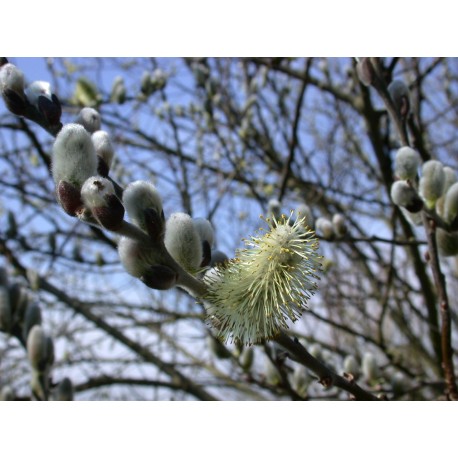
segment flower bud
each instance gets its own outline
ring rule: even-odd
[[[458,231],[450,232],[444,230],[440,228],[436,228],[436,239],[438,250],[440,255],[446,257],[450,256],[454,256],[458,254]]]
[[[423,202],[415,189],[411,186],[409,182],[402,180],[398,180],[393,183],[391,187],[391,198],[394,204],[407,209],[409,212],[414,213],[419,212],[423,207]]]
[[[214,232],[213,228],[211,224],[207,219],[201,218],[194,218],[193,221],[194,225],[201,240],[203,256],[202,261],[200,266],[203,267],[209,265],[211,261],[212,252],[211,248],[214,243]]]
[[[345,219],[343,215],[341,214],[334,214],[332,220],[333,230],[336,235],[336,236],[340,238],[345,236],[347,232],[347,227]]]
[[[437,200],[436,205],[436,211],[440,216],[444,217],[444,204],[446,195],[451,186],[457,182],[457,178],[456,173],[451,167],[445,166],[443,169],[445,177],[445,181],[443,195]]]
[[[27,293],[18,283],[14,283],[8,287],[9,292],[10,304],[13,319],[13,323],[20,323],[22,324],[26,310],[28,306],[29,298]]]
[[[358,363],[356,359],[353,355],[347,355],[344,360],[343,363],[343,371],[348,374],[352,374],[355,378],[359,377],[360,372],[360,368]]]
[[[109,230],[114,231],[118,230],[122,226],[124,215],[124,208],[121,202],[116,195],[113,185],[110,181],[104,178],[95,176],[87,179],[84,183],[81,189],[81,196],[84,203],[88,209],[90,209],[94,217],[99,223],[102,226]]]
[[[321,346],[317,343],[314,343],[313,345],[312,343],[308,349],[309,353],[315,358],[317,359],[321,359],[322,357],[322,350]]]
[[[84,204],[81,198],[81,194],[79,188],[65,181],[61,180],[58,184],[56,188],[56,193],[58,202],[66,213],[71,216],[76,216],[84,210]]]
[[[48,344],[47,337],[42,328],[41,325],[34,325],[30,331],[27,340],[27,347],[28,357],[32,367],[35,370],[39,373],[43,373],[45,371],[48,361]]]
[[[124,83],[124,79],[120,76],[117,76],[114,81],[113,84],[111,91],[110,100],[115,103],[119,104],[123,104],[125,102],[126,96],[126,88]]]
[[[46,120],[51,126],[59,125],[62,112],[61,104],[56,95],[52,93],[50,83],[43,81],[35,81],[28,86],[25,90],[25,94],[30,104],[34,106],[37,110]]]
[[[356,67],[357,74],[359,79],[363,85],[367,87],[372,85],[375,78],[375,74],[374,69],[371,62],[369,57],[363,57],[357,62]]]
[[[309,228],[313,228],[314,226],[314,219],[311,210],[309,206],[305,204],[301,204],[295,209],[295,213],[296,219],[300,219],[305,218],[305,223]]]
[[[268,203],[268,212],[269,214],[277,219],[281,219],[281,206],[280,202],[276,199],[270,199]]]
[[[15,395],[13,390],[9,386],[5,386],[1,389],[0,394],[0,401],[14,401],[15,399]]]
[[[406,377],[405,379],[405,375],[398,371],[396,372],[395,372],[391,378],[391,384],[393,392],[393,394],[397,396],[401,395],[406,391],[408,387]]]
[[[67,124],[61,130],[57,136],[53,146],[52,159],[52,171],[55,184],[58,186],[61,181],[65,181],[80,189],[86,179],[97,174],[97,158],[91,138],[87,131],[80,124]]]
[[[37,325],[41,325],[42,321],[41,309],[37,304],[33,303],[29,303],[26,309],[22,328],[23,332],[23,338],[24,342],[27,342],[28,335],[33,326]]]
[[[368,383],[375,382],[380,376],[379,369],[375,358],[373,354],[369,352],[366,352],[363,357],[362,362],[362,372],[365,379]]]
[[[444,217],[445,221],[449,223],[454,224],[457,219],[458,213],[458,183],[454,183],[448,190],[445,195],[444,206]]]
[[[151,76],[149,72],[148,71],[144,71],[142,75],[140,89],[143,95],[148,96],[152,94],[153,90],[153,88],[151,80]]]
[[[268,359],[266,359],[265,368],[265,374],[266,380],[269,384],[274,385],[279,385],[281,382],[281,376],[276,366]]]
[[[401,118],[405,119],[409,113],[410,109],[410,105],[409,90],[407,86],[403,81],[399,80],[393,80],[388,87],[388,91],[393,102]]]
[[[429,160],[423,164],[422,171],[422,175],[420,179],[419,186],[420,193],[425,200],[428,207],[433,208],[436,202],[443,194],[445,185],[445,175],[442,163],[436,160]]]
[[[98,173],[103,177],[107,177],[112,164],[114,154],[114,150],[107,132],[100,130],[95,132],[91,136],[95,151],[98,157]]]
[[[244,371],[247,372],[251,369],[254,359],[254,352],[253,347],[246,347],[242,352],[240,356],[240,364]]]
[[[98,111],[92,108],[86,107],[81,110],[74,122],[83,126],[87,132],[91,133],[91,134],[101,129],[101,119],[100,115]]]
[[[0,288],[0,331],[2,332],[9,333],[12,327],[13,319],[8,288],[2,285]]]
[[[227,349],[223,343],[222,343],[216,338],[211,335],[210,334],[207,338],[207,342],[210,349],[210,350],[215,357],[219,359],[227,359],[231,357],[231,352]]]
[[[0,67],[0,92],[8,109],[14,114],[22,117],[25,113],[27,106],[26,98],[24,92],[24,75],[17,67],[10,63],[6,63]]]
[[[164,244],[171,255],[186,271],[194,272],[198,270],[202,261],[202,244],[198,233],[190,216],[184,213],[177,212],[172,214],[168,219],[166,223],[166,229],[164,239]]]
[[[420,162],[420,157],[417,151],[412,148],[406,146],[399,149],[396,154],[395,161],[395,176],[401,180],[413,180],[417,177],[418,169]]]
[[[210,267],[214,267],[219,264],[222,264],[229,259],[227,255],[221,251],[217,250],[213,250],[211,256]]]
[[[301,396],[305,396],[309,387],[310,379],[307,369],[301,365],[296,365],[292,377],[292,388]]]
[[[154,185],[148,182],[139,180],[129,184],[125,190],[122,197],[123,203],[131,221],[136,225],[149,234],[153,238],[157,238],[163,234],[164,229],[162,201],[159,193]]]
[[[333,226],[330,220],[324,217],[319,217],[316,221],[315,225],[316,229],[316,232],[320,235],[325,239],[331,239],[334,235],[334,231]]]
[[[74,397],[74,392],[73,385],[70,379],[66,377],[57,385],[55,393],[53,398],[57,401],[73,401]]]

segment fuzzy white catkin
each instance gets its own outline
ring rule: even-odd
[[[395,161],[395,174],[399,179],[404,180],[413,180],[417,177],[418,168],[420,164],[420,157],[417,151],[410,147],[406,146],[399,149],[396,154]]]
[[[342,214],[334,214],[332,220],[333,229],[335,233],[338,237],[344,237],[347,232],[347,227],[346,223],[345,218]]]
[[[91,138],[87,131],[80,124],[67,124],[62,129],[57,136],[52,149],[53,162],[52,173],[55,184],[58,185],[61,180],[66,181],[80,188],[87,178],[96,175],[97,171],[97,158]]]
[[[316,219],[315,225],[317,233],[323,237],[323,238],[328,239],[332,238],[334,234],[334,231],[332,223],[330,220],[324,217],[320,217]]]
[[[314,226],[314,220],[310,207],[306,204],[300,204],[295,210],[295,215],[297,219],[304,218],[305,218],[305,222],[308,227],[313,228]]]
[[[97,110],[93,109],[94,108],[84,107],[80,112],[76,118],[74,122],[83,126],[87,132],[91,133],[91,134],[101,129],[101,119],[100,115]]]
[[[202,242],[207,241],[212,248],[214,241],[214,232],[213,227],[209,220],[202,218],[193,218],[193,222],[197,232]]]
[[[344,360],[343,363],[343,369],[345,373],[350,373],[356,377],[358,377],[360,372],[360,368],[358,363],[356,359],[353,355],[347,355]]]
[[[81,196],[84,203],[88,208],[105,207],[107,206],[107,202],[105,198],[110,195],[114,195],[115,191],[112,182],[104,178],[98,176],[94,176],[87,179],[84,183],[81,189]]]
[[[142,243],[127,237],[121,237],[118,244],[118,252],[122,264],[125,270],[131,275],[138,278],[145,274],[145,273],[151,265],[157,264],[158,261],[155,254],[156,253],[154,249],[145,248]]]
[[[278,220],[281,216],[281,206],[280,202],[276,199],[270,199],[268,203],[268,210],[269,214],[273,216]]]
[[[436,160],[429,160],[423,164],[422,171],[422,175],[419,184],[419,189],[421,194],[424,198],[429,208],[432,208],[437,200],[441,197],[444,191],[445,183],[445,175],[442,163]]]
[[[436,233],[436,240],[439,252],[440,255],[445,257],[454,256],[458,254],[458,231],[450,232],[446,231],[440,228],[437,228]]]
[[[15,66],[13,64],[7,63],[0,68],[0,91],[3,91],[7,89],[14,91],[16,94],[21,95],[24,93],[24,76],[22,72]]]
[[[42,325],[35,325],[30,331],[27,340],[27,348],[28,358],[33,368],[34,369],[39,372],[43,371],[47,358],[47,345],[48,347],[46,336],[41,326]]]
[[[362,372],[366,381],[371,382],[376,380],[380,376],[379,371],[375,357],[372,353],[367,352],[363,355],[362,364]]]
[[[95,152],[99,156],[105,161],[106,165],[110,168],[112,163],[114,154],[114,150],[108,133],[102,130],[98,130],[92,134],[91,138],[94,145]]]
[[[25,94],[30,104],[38,106],[38,97],[44,96],[51,100],[52,92],[50,83],[45,81],[35,81],[28,85],[25,90]]]
[[[398,180],[392,184],[390,193],[393,203],[399,206],[404,207],[410,207],[418,196],[416,191],[407,181],[403,180]]]
[[[129,184],[125,190],[122,198],[124,206],[132,222],[144,230],[146,230],[143,211],[146,209],[151,208],[155,210],[160,216],[162,212],[162,200],[159,193],[154,185],[150,182],[138,180]]]
[[[458,213],[458,183],[454,183],[448,190],[445,195],[444,206],[444,218],[449,224],[457,217]]]
[[[172,214],[168,219],[166,223],[166,230],[164,240],[165,246],[173,258],[186,270],[192,272],[197,271],[202,261],[203,256],[201,239],[194,225],[192,218],[184,213],[178,212]]]

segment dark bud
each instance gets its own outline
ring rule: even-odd
[[[81,194],[78,188],[69,183],[65,181],[61,180],[58,185],[56,190],[57,194],[58,200],[63,209],[69,216],[75,216],[85,207],[81,199]]]
[[[105,200],[108,206],[104,207],[94,207],[92,210],[93,215],[102,226],[107,229],[111,231],[117,231],[121,226],[123,222],[124,218],[125,211],[124,207],[119,199],[113,194],[105,196]]]
[[[207,240],[203,240],[202,245],[202,251],[203,255],[202,262],[200,266],[200,267],[204,267],[210,264],[212,255],[211,251],[211,247],[208,241]]]
[[[371,86],[375,78],[375,74],[374,69],[371,62],[370,63],[370,58],[364,57],[358,61],[356,67],[357,75],[362,84],[366,86]]]
[[[6,64],[8,63],[8,62],[7,58],[3,57],[0,57],[0,67],[1,67]]]
[[[21,116],[25,116],[27,105],[26,101],[21,97],[14,91],[10,89],[6,88],[3,92],[3,97],[6,105],[9,111],[16,115]]]
[[[59,124],[62,113],[62,110],[60,102],[55,94],[52,93],[51,100],[47,97],[42,95],[38,97],[37,102],[38,108],[41,113],[50,125],[54,126]]]
[[[145,223],[148,234],[153,241],[157,241],[163,239],[165,231],[165,217],[163,211],[159,214],[158,211],[153,208],[148,208],[143,211],[145,219]]]
[[[422,199],[418,196],[414,197],[416,198],[413,198],[411,203],[405,207],[408,211],[412,213],[416,213],[420,212],[423,208],[424,203]]]
[[[140,279],[144,284],[153,289],[162,290],[166,290],[172,288],[176,283],[178,276],[176,272],[172,269],[166,266],[162,265],[156,265],[154,266],[150,266],[148,270]]]
[[[100,176],[104,178],[107,178],[109,173],[109,168],[106,162],[101,156],[97,156],[98,158],[98,162],[97,171]]]

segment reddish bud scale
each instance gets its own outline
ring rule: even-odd
[[[104,198],[108,205],[105,207],[96,207],[92,209],[93,215],[102,226],[107,229],[113,231],[117,231],[121,226],[123,222],[125,211],[124,207],[118,198],[114,195],[109,195]]]
[[[56,190],[57,194],[58,200],[65,212],[71,216],[75,216],[85,207],[81,199],[81,193],[76,187],[69,183],[65,181],[61,180],[58,185]]]

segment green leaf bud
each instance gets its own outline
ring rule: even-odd
[[[394,204],[406,208],[409,212],[414,213],[419,212],[423,207],[423,202],[414,187],[408,181],[402,180],[398,180],[393,183],[391,187],[391,198]]]
[[[436,160],[429,160],[423,164],[422,171],[422,175],[420,179],[419,186],[420,193],[426,201],[427,208],[433,208],[437,200],[443,195],[445,184],[445,175],[442,163]]]
[[[171,255],[184,269],[190,272],[194,272],[198,270],[201,264],[203,254],[201,240],[191,217],[184,213],[179,212],[171,214],[166,223],[166,228],[164,240],[164,244]]]
[[[91,137],[85,129],[80,124],[67,124],[61,130],[57,136],[53,146],[52,155],[52,172],[55,183],[57,187],[61,181],[65,181],[80,189],[83,183],[90,177],[96,175],[97,171],[97,158]]]
[[[417,151],[410,147],[406,146],[399,149],[396,154],[395,161],[395,174],[398,179],[403,180],[413,180],[417,177],[418,169],[420,162],[420,157]]]
[[[122,104],[125,102],[126,98],[126,88],[122,76],[117,76],[114,81],[112,87],[110,97],[110,99],[113,103]]]

